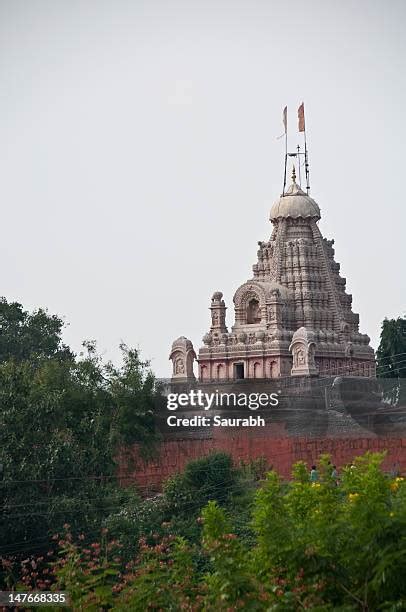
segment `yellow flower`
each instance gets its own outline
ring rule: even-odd
[[[390,487],[393,492],[396,492],[397,491],[399,487],[399,483],[395,481],[391,483]]]
[[[321,486],[320,483],[317,483],[313,482],[312,485],[312,487],[319,487]]]
[[[357,493],[350,493],[348,496],[348,498],[350,502],[354,502],[359,496],[359,494]]]
[[[405,479],[402,477],[397,477],[395,480],[395,482],[401,482]]]
[[[390,512],[389,515],[391,517],[395,516],[394,515],[394,512]]]

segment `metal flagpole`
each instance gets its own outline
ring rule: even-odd
[[[285,131],[285,151],[284,172],[284,178],[282,196],[284,196],[285,192],[286,185],[287,165],[287,107],[286,105],[283,111],[283,120]]]
[[[309,175],[309,170],[308,155],[306,139],[306,132],[304,129],[304,136],[305,156],[305,166],[306,184],[306,188],[307,194],[308,196],[310,192]]]
[[[301,188],[301,170],[300,153],[300,147],[301,146],[297,145],[297,152],[298,168],[299,184]]]
[[[304,103],[302,102],[298,109],[298,131],[303,132],[304,136],[304,146],[305,152],[304,150],[305,167],[306,185],[307,195],[310,191],[309,176],[309,170],[308,155],[306,137],[305,121],[304,108]]]

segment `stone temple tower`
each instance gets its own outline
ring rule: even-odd
[[[359,315],[352,312],[352,296],[345,292],[346,280],[339,275],[340,265],[334,261],[333,240],[326,240],[319,231],[320,207],[296,182],[295,171],[293,167],[292,184],[272,206],[270,215],[273,231],[269,241],[259,242],[258,261],[254,264],[252,278],[239,287],[234,296],[235,320],[230,332],[226,326],[226,308],[221,291],[214,293],[211,302],[211,326],[198,353],[199,380],[203,382],[250,378],[272,378],[292,376],[343,375],[374,377],[375,373],[375,356],[368,336],[359,332]]]

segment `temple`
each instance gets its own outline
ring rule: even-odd
[[[293,166],[292,184],[271,207],[270,217],[273,229],[269,241],[258,243],[258,261],[253,265],[253,277],[238,288],[234,296],[234,323],[229,331],[226,322],[226,306],[221,292],[215,292],[210,300],[211,322],[209,331],[203,336],[203,345],[198,352],[198,378],[201,383],[245,379],[272,379],[282,377],[310,377],[325,375],[375,377],[375,356],[368,336],[359,332],[359,315],[352,312],[352,296],[346,293],[346,279],[340,276],[340,264],[334,261],[334,240],[324,239],[318,226],[320,207],[297,183]],[[194,381],[193,365],[196,355],[190,340],[182,336],[173,343],[170,358],[173,363],[172,382]]]

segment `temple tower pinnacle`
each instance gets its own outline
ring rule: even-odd
[[[306,193],[296,181],[296,169],[293,165],[291,184],[273,204],[270,213],[272,232],[269,240],[258,242],[257,262],[253,265],[253,276],[240,286],[234,294],[234,323],[229,332],[226,325],[226,308],[221,291],[214,293],[211,302],[211,323],[198,354],[200,381],[215,381],[245,378],[275,378],[283,376],[350,375],[375,377],[375,356],[368,336],[359,332],[359,316],[352,311],[352,296],[346,292],[346,279],[340,275],[340,266],[334,259],[334,241],[323,237],[318,226],[321,215],[319,204],[309,195],[308,166],[306,170]],[[178,341],[172,352],[173,357],[178,359],[178,369],[173,376],[181,376],[183,370],[179,357],[182,353],[186,371],[187,356],[194,348]],[[305,146],[305,164],[309,165]]]

